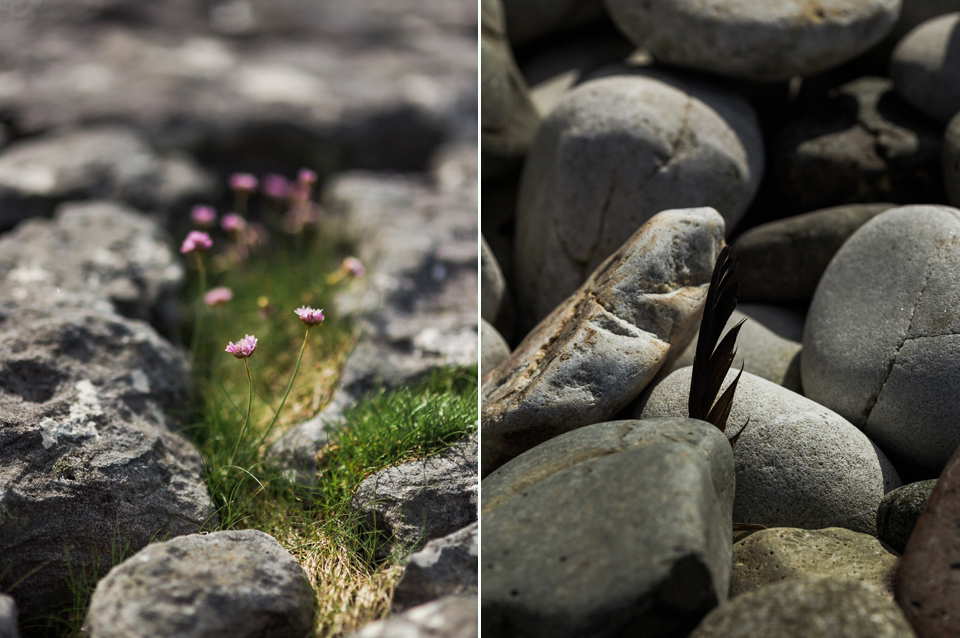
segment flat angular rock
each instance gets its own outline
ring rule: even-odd
[[[960,443],[960,424],[955,417],[960,408],[960,374],[953,362],[960,356],[960,316],[954,311],[960,304],[960,211],[949,207],[916,205],[893,208],[867,222],[845,242],[824,273],[808,311],[801,361],[802,383],[807,396],[840,414],[861,429],[895,461],[918,467],[926,479],[936,475]]]
[[[733,228],[754,196],[764,169],[764,150],[757,120],[749,103],[735,93],[707,81],[652,68],[626,65],[606,68],[568,92],[542,122],[526,160],[518,197],[513,291],[520,307],[520,329],[527,332],[581,285],[588,275],[644,223],[662,210],[704,206],[714,207],[722,216],[728,230]]]
[[[413,608],[384,620],[372,622],[357,632],[350,634],[348,638],[477,638],[478,631],[477,597],[469,595],[452,595]]]
[[[797,393],[801,393],[799,362],[803,324],[803,316],[796,312],[772,306],[742,304],[733,312],[724,329],[724,335],[741,320],[745,320],[738,335],[736,354],[731,367],[744,370]],[[678,358],[672,364],[668,373],[693,364],[699,335],[697,335]]]
[[[294,557],[271,536],[257,530],[232,530],[203,535],[190,535],[150,545],[114,568],[96,585],[84,625],[85,633],[92,638],[130,638],[168,636],[188,638],[208,638],[214,636],[275,637],[307,635],[313,628],[315,594],[306,575]]]
[[[4,417],[0,435],[0,511],[4,511],[4,524],[0,526],[0,561],[10,582],[24,579],[11,591],[22,614],[33,615],[51,612],[72,598],[67,577],[67,560],[75,574],[81,569],[94,576],[96,564],[106,570],[105,558],[127,548],[135,550],[158,538],[196,532],[204,524],[216,525],[214,507],[204,483],[202,459],[196,449],[174,430],[188,396],[186,365],[182,355],[146,324],[92,309],[0,306],[0,412]]]
[[[919,517],[925,508],[931,494],[937,482],[937,478],[904,485],[886,494],[880,504],[877,514],[877,520],[878,538],[892,547],[899,552],[903,552]]]
[[[710,608],[727,598],[731,552],[731,508],[734,489],[732,456],[729,444],[716,427],[691,419],[656,419],[595,424],[555,438],[512,460],[484,480],[482,512],[481,618],[485,636],[670,636],[685,635]]]
[[[130,128],[121,126],[95,126],[62,131],[12,143],[0,151],[0,228],[9,228],[26,217],[49,216],[57,205],[68,200],[91,199],[114,199],[146,211],[165,213],[180,212],[196,201],[212,198],[216,193],[214,179],[184,155],[158,153],[143,137]]]
[[[808,529],[841,527],[869,534],[876,534],[876,512],[883,494],[901,484],[899,476],[884,454],[859,430],[840,416],[804,397],[744,371],[738,384],[727,423],[726,435],[731,436],[747,424],[734,449],[737,487],[733,518],[735,522],[759,524],[769,527],[794,527]],[[664,378],[642,396],[635,413],[641,418],[687,415],[691,368],[683,368]],[[723,386],[727,387],[739,371],[729,370]]]
[[[877,215],[897,205],[887,203],[852,204],[828,208],[767,223],[747,230],[732,243],[731,252],[739,262],[738,272],[742,277],[738,300],[742,302],[755,302],[773,304],[808,304],[829,261],[848,237],[862,225]]]
[[[165,334],[176,335],[179,316],[179,293],[184,277],[183,261],[174,252],[171,239],[155,220],[125,205],[104,201],[60,204],[53,220],[31,219],[0,237],[0,299],[19,303],[29,299],[34,303],[55,302],[66,295],[77,293],[107,302],[114,311],[125,316],[150,322]]]
[[[896,598],[919,637],[928,638],[955,636],[957,632],[957,619],[960,615],[960,546],[960,465],[960,453],[954,453],[940,477],[907,543],[896,583]]]
[[[775,636],[789,638],[917,638],[898,606],[869,585],[849,581],[821,578],[792,580],[767,586],[735,598],[711,612],[689,637],[692,638],[739,638]]]
[[[462,594],[478,594],[478,522],[474,523],[460,530],[429,542],[423,548],[409,557],[405,566],[403,575],[395,587],[391,608],[393,614],[447,595]]]
[[[780,2],[776,0],[751,1],[723,0],[706,5],[695,0],[654,0],[650,3],[631,0],[605,0],[610,16],[621,30],[637,45],[647,48],[658,60],[675,65],[731,76],[766,82],[785,80],[795,75],[812,75],[853,58],[881,40],[892,29],[900,11],[901,0],[825,0],[815,3]]]
[[[511,458],[552,437],[576,428],[608,419],[640,393],[662,367],[688,343],[695,332],[716,256],[722,244],[723,220],[714,209],[702,208],[661,212],[638,230],[571,295],[534,329],[503,363],[485,377],[482,393],[481,420],[484,476]]]
[[[960,53],[955,45],[960,17],[960,12],[954,12],[933,18],[922,23],[909,32],[898,44],[891,57],[890,74],[898,93],[919,110],[943,122],[949,121],[960,109]]]
[[[731,598],[786,580],[824,577],[864,583],[874,587],[889,598],[893,597],[893,581],[898,565],[899,556],[873,536],[840,528],[827,528],[819,530],[806,530],[791,528],[773,528],[759,531],[736,543],[733,548],[733,563],[730,593]]]
[[[421,548],[429,541],[451,534],[477,520],[477,441],[466,441],[450,448],[440,455],[411,462],[379,472],[365,479],[358,487],[351,502],[351,508],[359,515],[364,526],[378,534],[383,542],[377,552],[380,556]]]

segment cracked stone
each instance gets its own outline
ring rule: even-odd
[[[664,211],[647,222],[586,280],[582,286],[540,323],[512,353],[483,379],[481,416],[483,475],[541,442],[575,428],[607,420],[639,394],[665,363],[671,362],[694,335],[716,256],[722,246],[723,220],[713,208]]]
[[[808,313],[801,360],[802,384],[807,396],[853,421],[892,458],[899,468],[918,472],[917,479],[936,477],[960,442],[960,425],[955,418],[960,406],[960,374],[955,363],[960,357],[960,271],[960,210],[943,206],[914,205],[894,208],[878,216],[857,230],[837,253],[821,279]]]
[[[646,221],[662,210],[711,205],[722,215],[729,230],[736,224],[757,190],[764,166],[763,144],[755,115],[749,104],[738,95],[705,80],[637,65],[609,66],[566,94],[543,122],[527,156],[518,198],[513,287],[520,310],[520,330],[529,330],[581,284],[588,275]]]

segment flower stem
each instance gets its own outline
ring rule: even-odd
[[[298,373],[306,347],[308,338],[310,331],[310,327],[307,327],[302,345],[295,367],[293,374],[291,377],[280,405],[276,411],[270,423],[257,443],[258,448],[265,440],[276,423],[280,414],[291,391],[295,379]]]
[[[252,377],[247,360],[245,357],[243,361],[248,382],[248,402],[245,419],[239,436],[232,451],[228,467],[232,467],[240,444],[244,437],[249,424],[252,405],[253,388],[252,385]]]
[[[206,293],[206,274],[203,259],[201,255],[197,253],[198,272],[199,280],[199,293],[197,297],[196,304],[195,323],[191,342],[190,357],[191,367],[195,363],[197,356],[202,329],[204,314],[204,296]]]

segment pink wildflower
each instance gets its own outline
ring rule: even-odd
[[[240,191],[248,193],[253,192],[258,187],[258,180],[254,175],[247,173],[236,173],[230,176],[229,182],[231,189],[235,191]]]
[[[258,339],[255,336],[247,334],[243,339],[239,339],[237,343],[229,342],[228,346],[224,350],[238,359],[247,358],[253,354],[256,348]]]
[[[246,220],[236,213],[228,213],[221,219],[221,226],[225,232],[231,235],[236,235],[246,229]]]
[[[212,245],[212,241],[210,237],[207,233],[200,231],[191,231],[184,240],[180,250],[181,254],[197,253],[201,253],[210,249]]]
[[[263,192],[270,197],[279,200],[286,198],[291,187],[289,182],[284,176],[276,174],[267,174],[263,180]]]
[[[301,307],[295,311],[303,324],[309,328],[315,326],[320,325],[324,320],[322,309],[316,310],[310,307]]]
[[[359,277],[365,275],[365,267],[356,257],[348,256],[343,261],[341,267],[345,273],[353,277]]]
[[[205,303],[210,306],[222,305],[230,301],[233,296],[232,289],[225,287],[218,287],[212,289],[205,293],[204,298]]]
[[[313,171],[307,168],[303,168],[299,170],[297,181],[298,183],[309,187],[315,184],[317,180],[317,174]]]
[[[202,205],[195,205],[191,212],[191,220],[199,228],[207,229],[212,227],[216,220],[216,213],[213,207]]]

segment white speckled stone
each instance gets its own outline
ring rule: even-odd
[[[839,413],[859,427],[888,453],[937,474],[960,443],[960,266],[960,210],[943,206],[914,205],[894,208],[874,218],[852,235],[836,254],[821,279],[807,315],[801,361],[801,373],[805,395]]]
[[[876,512],[883,495],[901,484],[899,476],[884,454],[862,432],[834,412],[797,394],[744,371],[738,385],[726,432],[732,434],[749,421],[734,449],[736,472],[736,491],[733,520],[739,523],[753,523],[773,527],[796,527],[806,529],[840,527],[876,535]],[[691,367],[675,371],[645,393],[635,417],[641,419],[667,416],[687,416]],[[737,372],[731,369],[726,378],[724,389],[733,379]]]
[[[516,298],[520,307],[520,328],[526,332],[572,292],[643,223],[661,210],[711,205],[723,216],[727,229],[734,227],[756,192],[763,169],[763,145],[756,118],[750,105],[739,95],[705,81],[659,71],[625,66],[607,70],[608,75],[586,82],[567,93],[544,120],[526,159],[518,200],[514,266]]]
[[[900,41],[892,55],[890,73],[896,90],[903,98],[921,111],[945,123],[960,110],[960,47],[955,43],[960,34],[960,13],[949,13],[924,22],[912,30]]]
[[[902,0],[711,0],[606,0],[609,13],[619,28],[639,46],[646,47],[659,61],[721,74],[761,81],[784,81],[794,75],[811,75],[835,66],[860,54],[882,39],[893,27],[899,15]]]

